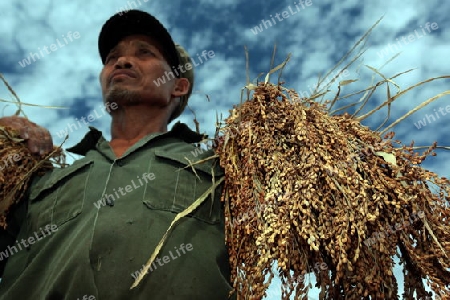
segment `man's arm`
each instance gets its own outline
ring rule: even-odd
[[[18,116],[9,116],[0,118],[0,126],[10,128],[18,133],[22,139],[26,140],[28,147],[33,154],[46,154],[50,153],[53,149],[53,143],[52,138],[48,130],[28,120],[27,118]]]
[[[6,229],[1,228],[0,231],[0,277],[2,277],[8,258],[12,254],[9,250],[8,246],[12,246],[15,242],[18,235],[21,227],[26,218],[27,208],[27,201],[20,201],[19,203],[10,208],[10,212],[7,218],[7,223],[8,225]],[[28,198],[28,194],[24,196]]]
[[[0,118],[0,127],[6,127],[18,133],[26,142],[31,153],[36,154],[46,154],[52,151],[53,147],[52,138],[48,130],[30,121],[26,118],[18,116],[9,116]],[[18,201],[17,203],[8,208],[6,223],[7,225],[6,229],[0,228],[0,276],[4,275],[3,274],[6,263],[10,255],[12,255],[8,247],[14,245],[22,224],[25,219],[27,210],[27,201]],[[28,190],[24,196],[24,199],[28,199]],[[5,184],[0,184],[0,188],[5,188]],[[5,199],[0,199],[0,201],[5,201]]]

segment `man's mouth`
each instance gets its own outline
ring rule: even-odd
[[[132,71],[128,70],[117,70],[112,73],[110,77],[110,83],[113,79],[126,78],[137,78],[136,74]]]

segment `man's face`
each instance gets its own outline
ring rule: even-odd
[[[100,79],[104,101],[115,102],[120,106],[141,105],[146,105],[157,106],[161,108],[171,105],[178,105],[176,98],[181,96],[178,84],[179,79],[174,79],[168,80],[164,72],[170,73],[172,70],[161,53],[159,44],[149,37],[144,35],[133,35],[125,38],[118,43],[110,52],[106,58],[104,66],[100,74]]]

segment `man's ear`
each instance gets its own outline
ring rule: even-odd
[[[179,78],[176,83],[172,92],[172,96],[175,97],[180,97],[187,94],[189,90],[190,86],[190,83],[188,79],[186,78]]]
[[[103,82],[102,80],[104,69],[103,67],[102,69],[98,76],[98,81],[100,85],[101,90],[103,91]]]
[[[102,83],[102,75],[104,71],[104,66],[99,73],[98,78],[98,79],[100,83],[101,85]]]

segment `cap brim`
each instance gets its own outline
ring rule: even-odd
[[[103,26],[99,36],[98,45],[102,63],[104,64],[107,56],[113,47],[114,47],[124,38],[131,35],[140,34],[146,35],[152,38],[159,43],[162,48],[161,50],[169,65],[177,67],[180,63],[177,51],[174,43],[170,35],[164,26],[153,16],[145,12],[137,10],[130,10],[130,11],[118,13],[111,17]]]

